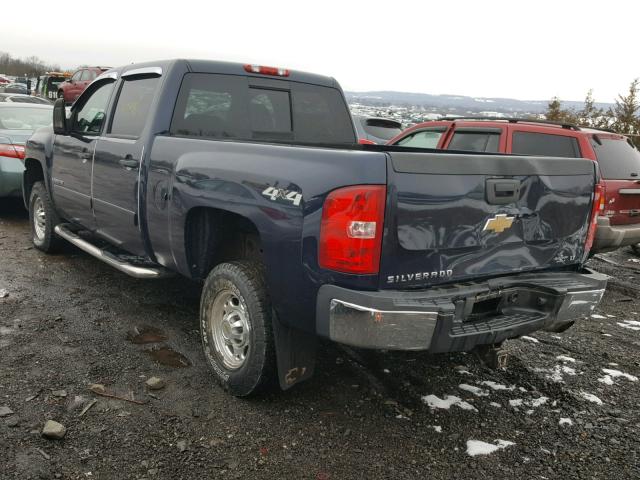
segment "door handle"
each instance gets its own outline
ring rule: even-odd
[[[518,201],[520,193],[521,183],[519,180],[494,178],[486,180],[486,194],[487,202],[491,204],[501,205],[505,204],[514,203]]]
[[[119,164],[125,167],[126,168],[133,169],[137,169],[138,167],[138,161],[133,159],[131,155],[129,154],[123,158],[119,160]]]

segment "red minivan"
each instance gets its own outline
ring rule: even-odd
[[[610,131],[578,127],[574,125],[524,119],[478,118],[477,117],[444,119],[417,124],[390,140],[387,144],[409,147],[495,153],[506,153],[560,157],[580,157],[598,161],[606,192],[604,213],[598,217],[598,227],[593,253],[611,251],[623,246],[632,246],[640,254],[640,153],[628,138]]]

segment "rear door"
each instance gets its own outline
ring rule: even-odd
[[[145,69],[141,69],[138,75],[135,70],[125,73],[119,83],[117,95],[106,133],[97,140],[93,169],[93,204],[99,233],[112,243],[132,253],[140,255],[144,254],[144,249],[138,216],[139,206],[140,169],[145,155],[144,140],[144,133],[150,111],[159,83],[159,75],[158,71],[151,73]]]
[[[594,134],[591,138],[591,143],[596,155],[602,176],[605,180],[606,194],[606,204],[605,215],[609,217],[611,225],[624,225],[640,223],[640,152],[622,136],[605,133],[601,134]]]
[[[441,283],[528,271],[564,267],[581,263],[584,257],[584,247],[594,187],[595,163],[587,160],[491,155],[468,155],[450,152],[434,153],[410,152],[391,152],[388,167],[388,195],[380,273],[381,288],[415,288]]]

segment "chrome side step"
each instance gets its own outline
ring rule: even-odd
[[[156,267],[144,267],[131,264],[104,250],[97,247],[79,236],[70,230],[63,224],[55,226],[55,233],[58,235],[94,257],[106,263],[120,271],[136,278],[155,279],[168,277],[174,275],[172,272],[160,266]]]

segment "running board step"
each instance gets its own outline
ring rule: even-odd
[[[164,278],[175,275],[172,272],[160,266],[143,266],[135,265],[121,258],[104,249],[98,247],[94,245],[69,229],[67,224],[60,224],[55,227],[55,233],[87,253],[124,273],[136,278],[153,279]]]

